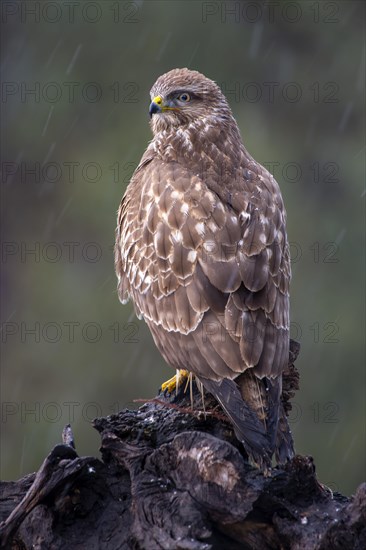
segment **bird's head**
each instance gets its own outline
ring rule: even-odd
[[[151,125],[154,135],[163,130],[176,129],[199,120],[205,119],[211,123],[232,119],[230,108],[225,97],[217,84],[200,73],[184,68],[172,70],[160,76],[153,86],[150,93],[151,99],[149,110]]]

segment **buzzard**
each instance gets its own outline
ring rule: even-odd
[[[217,400],[231,420],[237,437],[242,443],[250,460],[264,469],[270,466],[273,453],[281,464],[294,455],[292,439],[281,402],[282,374],[289,357],[289,297],[290,263],[286,227],[286,216],[279,186],[271,174],[251,157],[242,142],[239,130],[226,99],[217,84],[198,72],[184,68],[171,70],[158,78],[151,90],[150,118],[153,137],[132,177],[119,207],[115,249],[115,264],[120,302],[125,303],[132,298],[138,317],[146,320],[158,349],[171,367],[191,372]]]

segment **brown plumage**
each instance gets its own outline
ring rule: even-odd
[[[217,399],[233,422],[235,433],[254,463],[267,467],[274,452],[281,463],[293,455],[292,439],[280,403],[282,373],[289,357],[289,296],[290,264],[286,228],[286,216],[279,187],[271,174],[251,157],[242,143],[238,127],[226,99],[216,84],[196,71],[175,69],[159,77],[151,91],[151,125],[154,136],[132,178],[119,208],[115,252],[115,262],[120,300],[124,303],[131,298],[139,317],[144,318],[163,357],[172,367],[191,371]],[[277,431],[279,414],[281,418],[281,431]]]

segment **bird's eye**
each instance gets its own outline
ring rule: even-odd
[[[187,93],[183,93],[178,96],[178,100],[182,101],[183,102],[189,102],[191,98],[189,94]]]

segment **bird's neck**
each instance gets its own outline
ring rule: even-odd
[[[156,133],[150,146],[153,150],[155,155],[165,162],[178,162],[187,166],[189,170],[211,181],[214,187],[216,182],[219,187],[227,185],[236,178],[238,173],[250,158],[242,142],[238,127],[231,114],[218,115],[198,119],[183,125],[166,128]]]
[[[222,160],[225,158],[236,166],[242,151],[245,151],[237,124],[231,114],[222,115],[219,113],[209,116],[200,118],[179,126],[172,126],[162,129],[154,134],[154,138],[151,144],[156,155],[166,162],[179,161],[187,160],[191,163],[198,160],[211,159],[215,157]]]

